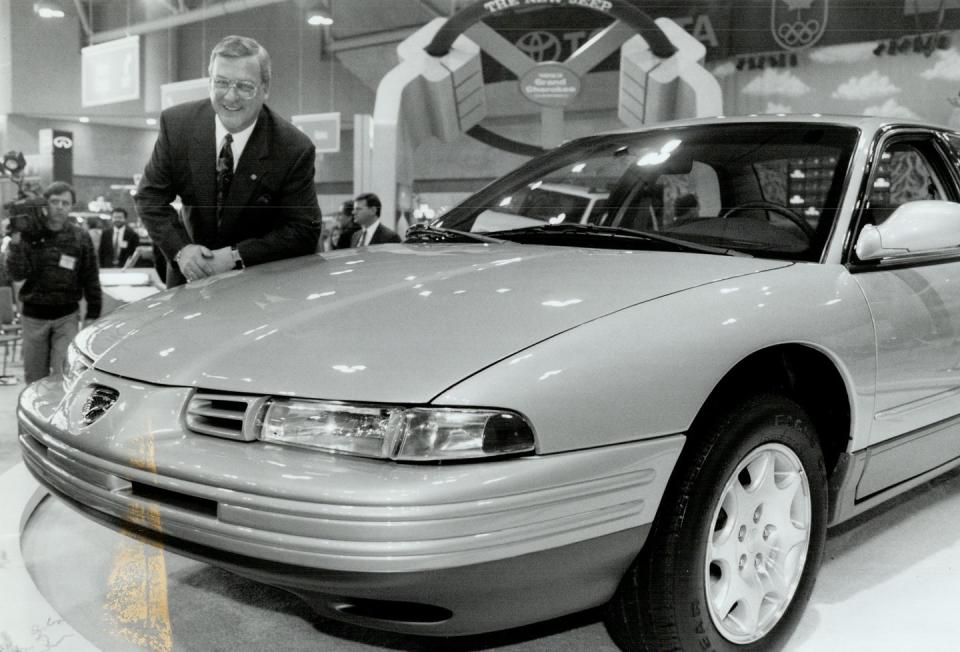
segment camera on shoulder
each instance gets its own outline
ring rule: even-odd
[[[32,242],[42,239],[45,226],[44,210],[47,205],[47,200],[42,197],[25,197],[3,205],[9,216],[8,234],[20,233],[22,239]]]

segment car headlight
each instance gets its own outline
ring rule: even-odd
[[[306,447],[347,454],[407,461],[463,460],[533,452],[535,447],[534,433],[526,420],[517,414],[501,410],[416,407],[412,408],[350,405],[291,399],[274,399],[269,405],[264,416],[259,438],[264,441]]]
[[[75,343],[71,342],[67,348],[62,375],[64,388],[68,391],[74,387],[80,376],[93,366],[93,360],[83,354]]]

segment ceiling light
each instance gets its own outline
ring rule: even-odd
[[[312,10],[307,13],[307,23],[312,26],[329,26],[333,24],[333,20],[327,12],[320,10]]]
[[[78,121],[82,123],[88,123],[90,122],[90,118],[86,116],[82,116],[78,118]]]
[[[63,18],[65,15],[65,11],[57,0],[40,0],[34,4],[34,10],[35,14],[42,18]]]
[[[157,119],[155,118],[146,118],[146,124],[149,126],[155,126],[157,123]]]

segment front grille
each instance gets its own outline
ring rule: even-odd
[[[190,512],[212,517],[217,517],[218,504],[216,501],[201,498],[137,482],[132,482],[129,491],[131,496]]]
[[[197,391],[189,402],[186,413],[186,425],[189,430],[202,434],[243,441],[254,441],[258,437],[266,396],[249,396]]]
[[[119,397],[119,393],[116,389],[100,385],[93,385],[89,395],[81,407],[81,420],[83,425],[88,426],[92,424],[106,413],[116,402]]]

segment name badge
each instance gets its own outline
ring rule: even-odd
[[[77,259],[76,257],[64,254],[61,254],[59,263],[59,267],[70,270],[74,270],[76,266]]]

